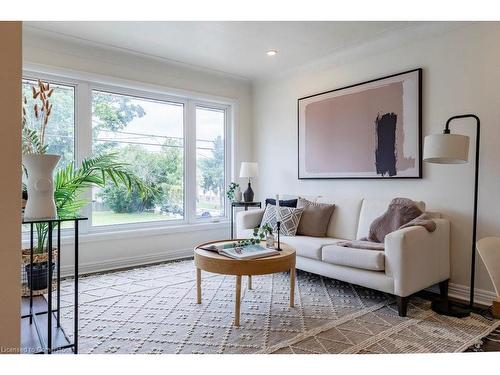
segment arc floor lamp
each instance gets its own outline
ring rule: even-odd
[[[447,298],[443,300],[437,300],[432,302],[432,309],[436,312],[440,314],[457,317],[464,317],[469,315],[473,307],[474,299],[475,266],[476,250],[476,233],[477,225],[478,191],[479,161],[480,133],[480,120],[475,114],[464,114],[450,117],[446,123],[445,128],[442,134],[435,134],[426,136],[424,143],[424,155],[423,160],[428,163],[449,164],[462,164],[468,162],[469,141],[469,137],[461,134],[451,134],[450,129],[450,123],[454,120],[458,119],[471,118],[475,119],[476,125],[476,144],[475,167],[473,220],[472,237],[471,260],[470,289],[470,297],[468,306],[464,306],[459,304],[450,302]]]

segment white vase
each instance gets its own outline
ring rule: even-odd
[[[23,164],[26,169],[28,178],[27,181],[27,188],[28,198],[25,210],[24,216],[31,219],[52,218],[57,217],[57,213],[54,198],[54,189],[53,174],[56,166],[60,159],[60,155],[40,154],[30,154],[28,155],[23,155]]]
[[[235,191],[234,198],[235,202],[241,202],[242,198],[242,193],[240,187],[238,186]]]

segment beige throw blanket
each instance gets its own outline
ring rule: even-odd
[[[358,248],[372,250],[384,250],[384,240],[386,235],[396,230],[414,226],[423,226],[427,231],[432,232],[436,229],[436,225],[429,215],[423,212],[419,209],[414,201],[406,198],[394,198],[391,202],[386,212],[382,215],[374,220],[371,224],[368,237],[353,241],[342,241],[336,244],[339,246]]]

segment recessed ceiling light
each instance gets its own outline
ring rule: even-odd
[[[272,50],[269,50],[265,53],[269,56],[273,56],[277,55],[278,51],[274,49],[270,49]]]

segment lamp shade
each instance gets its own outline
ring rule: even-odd
[[[457,164],[466,163],[468,160],[469,137],[467,136],[456,134],[433,134],[425,137],[424,144],[424,153],[423,160],[428,163],[447,164]]]
[[[254,162],[243,162],[241,163],[240,174],[240,178],[247,178],[258,177],[258,164]]]

